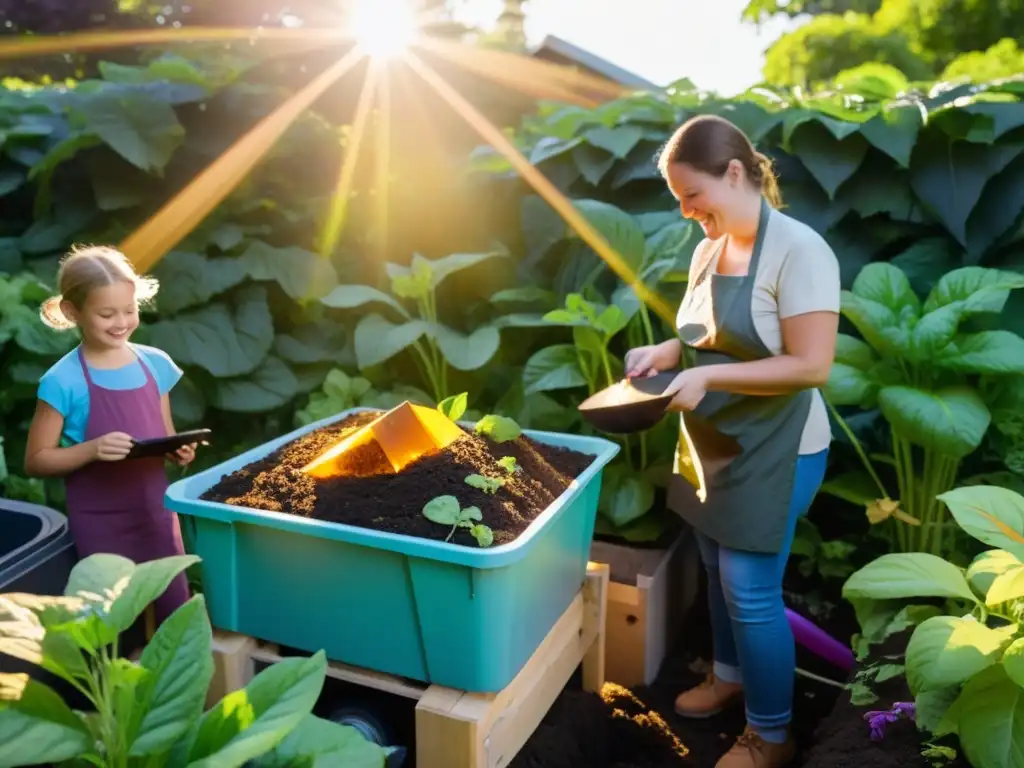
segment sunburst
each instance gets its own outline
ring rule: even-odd
[[[361,0],[347,16],[338,15],[336,27],[259,28],[195,27],[122,31],[92,31],[65,35],[24,37],[0,42],[0,60],[59,53],[84,52],[147,45],[242,40],[268,48],[339,49],[339,57],[238,140],[120,244],[139,270],[148,270],[198,226],[253,169],[293,123],[329,89],[368,59],[351,133],[338,178],[337,188],[317,247],[325,257],[332,254],[343,230],[357,161],[369,137],[378,148],[373,184],[382,189],[388,179],[391,101],[390,74],[399,66],[412,71],[500,154],[641,299],[671,326],[675,315],[664,300],[645,286],[624,260],[572,203],[520,153],[511,140],[423,59],[429,55],[528,96],[590,107],[627,94],[626,88],[590,74],[515,53],[476,47],[429,35],[430,20],[415,12],[410,0]],[[376,223],[385,232],[388,216],[386,195],[379,195]]]

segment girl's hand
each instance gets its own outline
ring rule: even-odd
[[[704,372],[699,368],[691,368],[680,373],[665,390],[664,394],[674,394],[673,398],[667,407],[671,411],[679,412],[695,410],[706,394],[707,381]]]
[[[186,466],[194,460],[195,456],[196,443],[192,443],[181,447],[174,453],[168,455],[168,458],[180,466]]]
[[[134,444],[133,438],[128,434],[121,432],[111,432],[93,440],[95,455],[96,459],[104,461],[117,461],[125,458]]]

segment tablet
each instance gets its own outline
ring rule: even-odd
[[[203,442],[209,439],[211,429],[196,429],[165,437],[136,441],[126,457],[128,459],[142,458],[163,456],[174,452],[179,448],[189,444]]]

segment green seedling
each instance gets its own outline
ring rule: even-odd
[[[480,547],[489,547],[493,542],[493,533],[488,526],[472,522],[482,520],[482,514],[478,507],[473,506],[462,509],[458,500],[453,495],[443,495],[434,498],[424,506],[423,513],[426,518],[438,524],[451,526],[451,530],[445,540],[450,541],[457,528],[467,528]]]
[[[475,432],[479,435],[483,435],[498,443],[516,440],[521,434],[521,428],[514,420],[508,417],[491,414],[480,419],[475,426]]]
[[[517,473],[523,471],[514,456],[505,456],[497,462],[499,466],[503,468],[509,475],[514,475]]]
[[[498,489],[504,485],[505,480],[498,478],[493,478],[487,477],[477,474],[473,474],[465,477],[465,483],[470,486],[481,490],[489,494],[494,494]]]

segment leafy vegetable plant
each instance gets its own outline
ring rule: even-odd
[[[959,526],[969,535],[994,548],[983,552],[964,570],[931,553],[893,553],[880,557],[854,573],[844,586],[843,595],[854,604],[864,633],[876,633],[879,626],[893,623],[896,612],[916,608],[915,627],[906,651],[905,665],[908,684],[915,697],[918,722],[937,736],[957,734],[967,759],[977,768],[1000,768],[1014,764],[1024,748],[1024,611],[1024,497],[1007,489],[981,485],[960,487],[939,496]],[[907,606],[906,601],[928,599],[928,605]],[[945,602],[945,610],[932,604],[936,597]]]
[[[482,514],[478,507],[473,506],[462,509],[457,498],[450,495],[443,495],[434,498],[424,506],[423,513],[426,518],[438,524],[451,526],[451,530],[444,541],[449,542],[456,531],[459,527],[468,529],[480,547],[489,547],[493,542],[493,533],[489,527],[474,521],[482,521]]]
[[[70,684],[88,700],[94,711],[74,712],[52,688],[23,674],[0,674],[0,766],[10,767],[74,761],[73,765],[101,768],[241,768],[258,768],[321,763],[357,768],[382,768],[390,751],[364,740],[355,729],[322,720],[310,714],[323,685],[327,663],[322,651],[308,658],[289,658],[264,670],[243,689],[228,694],[212,710],[202,712],[213,671],[212,634],[202,595],[193,597],[162,624],[136,663],[118,655],[118,635],[132,625],[148,604],[162,593],[177,574],[199,560],[192,556],[173,557],[137,565],[119,555],[97,554],[80,561],[73,569],[63,596],[0,594],[0,651],[43,668]]]
[[[865,503],[870,522],[878,524],[894,517],[900,523],[894,533],[900,551],[918,551],[941,555],[950,550],[952,542],[945,536],[948,525],[938,496],[954,487],[962,460],[980,446],[992,419],[987,401],[994,383],[1003,377],[1024,374],[1024,339],[1007,330],[964,331],[960,325],[976,315],[1001,313],[1012,289],[1024,287],[1024,275],[979,267],[964,267],[944,274],[922,303],[903,270],[891,263],[871,263],[859,273],[850,291],[843,292],[842,313],[857,329],[863,339],[841,334],[826,394],[832,406],[853,405],[866,409],[879,408],[890,427],[892,455],[882,459],[894,467],[899,492],[891,497],[850,430],[848,434],[858,447],[867,475],[858,472],[828,481],[824,490]]]
[[[495,324],[479,324],[468,336],[446,324],[439,312],[437,304],[437,288],[451,275],[492,258],[507,255],[502,249],[483,253],[457,253],[433,261],[415,253],[409,267],[388,263],[386,269],[390,284],[390,294],[368,285],[340,285],[320,300],[329,308],[350,309],[376,303],[398,318],[394,322],[378,312],[363,315],[355,330],[355,352],[359,368],[363,370],[383,363],[405,350],[410,350],[435,403],[444,399],[448,390],[449,368],[464,371],[479,370],[492,359],[499,348],[501,334]],[[403,301],[413,305],[409,309]]]
[[[380,391],[374,388],[370,381],[360,376],[350,376],[338,367],[328,373],[320,391],[312,393],[305,407],[296,413],[297,425],[304,426],[352,408],[358,407],[377,408],[388,411],[406,400],[423,405],[429,405],[431,401],[429,396],[418,389],[410,386],[398,385],[390,391]]]
[[[514,456],[504,456],[496,463],[510,475],[514,475],[522,470]]]

